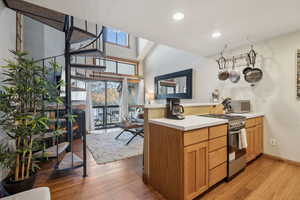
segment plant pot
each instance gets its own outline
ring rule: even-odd
[[[2,183],[3,186],[7,192],[11,195],[21,192],[23,192],[32,189],[35,182],[36,176],[36,174],[31,175],[29,178],[22,181],[12,181],[12,177],[10,176],[3,180]]]

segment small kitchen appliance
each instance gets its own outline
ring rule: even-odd
[[[239,142],[241,138],[242,134],[242,131],[245,127],[246,117],[242,116],[225,114],[208,114],[206,115],[202,115],[200,116],[207,117],[225,119],[229,120],[228,121],[228,130],[227,139],[228,147],[227,176],[227,180],[229,181],[246,167],[246,148],[242,148],[239,146]]]
[[[185,118],[183,114],[184,112],[184,108],[181,104],[180,106],[180,99],[178,98],[167,98],[167,102],[166,106],[167,110],[166,113],[166,117],[170,119],[176,119],[181,120]]]
[[[229,112],[236,113],[247,113],[251,112],[251,105],[250,100],[231,100],[230,103],[231,111]]]

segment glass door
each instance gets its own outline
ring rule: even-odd
[[[113,127],[120,122],[120,116],[119,118],[120,112],[120,106],[119,108],[120,103],[121,93],[120,88],[121,90],[121,82],[113,81],[106,81],[106,125],[108,127]]]
[[[93,105],[94,121],[95,129],[98,129],[114,127],[119,123],[119,107],[121,94],[119,89],[121,84],[121,82],[117,81],[109,81],[105,80],[103,81],[98,81],[92,84],[92,101]]]

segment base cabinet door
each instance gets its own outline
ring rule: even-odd
[[[262,153],[263,153],[263,128],[262,119],[259,119],[260,124],[258,124],[252,127],[249,127],[246,129],[247,133],[247,139],[248,145],[247,150],[247,154],[246,159],[247,157],[247,162],[249,162],[253,160]]]
[[[208,189],[209,184],[208,183],[208,142],[203,142],[201,143],[189,146],[184,148],[184,199],[186,200],[190,200],[194,198]]]
[[[247,146],[246,153],[247,151],[246,158],[247,162],[249,162],[255,158],[255,134],[256,128],[254,127],[250,127],[252,128],[247,128]]]
[[[262,125],[258,125],[256,128],[256,151],[257,155],[261,155],[259,154],[263,153],[263,127]]]

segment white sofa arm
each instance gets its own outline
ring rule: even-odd
[[[37,188],[30,190],[24,192],[18,193],[14,195],[3,198],[0,199],[3,200],[51,200],[51,198],[50,191],[48,187],[39,187],[41,188]]]

